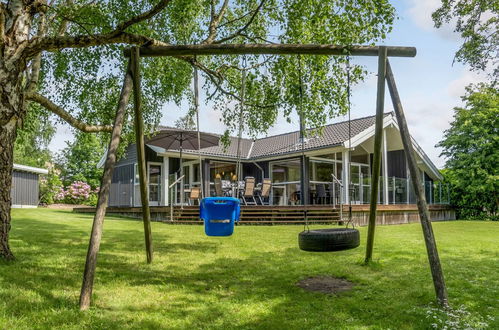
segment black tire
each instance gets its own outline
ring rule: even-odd
[[[319,229],[301,232],[299,235],[299,247],[301,250],[315,252],[326,252],[346,250],[355,248],[360,245],[360,234],[357,229],[341,228],[335,228],[331,229]]]

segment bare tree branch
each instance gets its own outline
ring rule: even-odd
[[[161,0],[159,3],[150,10],[134,17],[118,25],[117,28],[110,34],[118,34],[124,31],[129,27],[140,22],[151,18],[157,14],[167,6],[170,1],[171,0]]]
[[[45,97],[37,93],[29,92],[25,94],[25,99],[31,101],[38,103],[49,111],[57,115],[58,116],[70,125],[79,130],[83,132],[89,133],[102,132],[112,132],[112,125],[92,125],[84,123],[76,118],[66,111]]]
[[[211,19],[209,27],[209,33],[207,38],[201,43],[206,44],[212,43],[215,38],[217,33],[217,28],[220,22],[223,18],[227,9],[229,2],[228,0],[225,0],[218,14],[215,14],[215,0],[212,1],[211,10]]]
[[[261,0],[260,4],[258,6],[253,13],[253,14],[245,25],[237,31],[230,35],[219,40],[212,42],[216,44],[217,44],[225,42],[230,40],[236,37],[241,35],[252,23],[260,11],[264,4],[266,0]]]

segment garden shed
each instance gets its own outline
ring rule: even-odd
[[[39,181],[40,175],[47,175],[49,170],[24,165],[14,164],[13,168],[11,194],[12,208],[34,208],[38,206],[39,200]]]

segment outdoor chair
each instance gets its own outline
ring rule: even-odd
[[[201,195],[201,188],[199,187],[193,187],[192,189],[191,187],[189,198],[189,205],[194,205],[194,201],[198,200],[198,206],[199,204],[199,203]]]
[[[216,177],[214,183],[215,189],[215,193],[216,197],[223,197],[224,195],[224,194],[222,186],[222,182],[221,178]]]
[[[261,205],[269,205],[269,200],[271,188],[272,183],[270,179],[263,179],[263,182],[261,188],[260,194],[258,195],[260,202]],[[263,201],[267,200],[266,203]]]
[[[246,206],[247,205],[257,205],[256,200],[254,196],[255,186],[255,178],[253,177],[246,177],[245,180],[245,185],[244,189],[240,194],[240,198]]]
[[[326,193],[325,184],[316,184],[316,189],[315,200],[316,204],[325,204],[326,197],[327,197]]]

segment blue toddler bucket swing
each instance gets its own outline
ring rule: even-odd
[[[204,221],[205,234],[208,236],[229,236],[233,235],[235,223],[239,221],[240,213],[240,203],[238,199],[231,197],[209,197],[203,199],[200,204],[200,218]]]
[[[201,199],[200,208],[200,219],[204,222],[205,234],[208,236],[214,236],[218,237],[229,236],[233,235],[235,223],[240,220],[240,203],[239,199],[232,197],[207,197]],[[237,151],[237,156],[238,160],[236,166],[236,171],[241,172],[240,165],[240,144],[242,132],[242,117],[244,101],[244,89],[246,72],[243,70],[242,77],[241,101],[239,119],[239,133]],[[194,70],[194,92],[198,138],[198,146],[200,141],[199,128],[199,100],[198,73],[196,67]],[[201,155],[198,148],[198,156],[201,165]],[[202,187],[201,194],[204,194]],[[202,176],[200,181],[203,182]],[[239,194],[237,190],[236,196]]]

